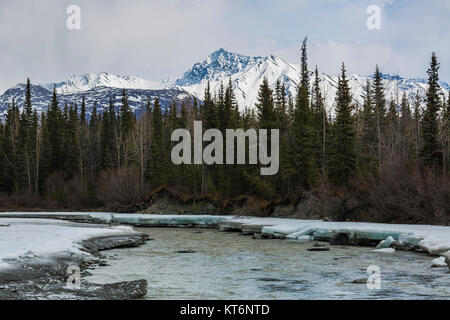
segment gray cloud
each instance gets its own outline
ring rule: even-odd
[[[290,62],[298,62],[299,43],[306,34],[310,40],[310,63],[319,65],[320,69],[328,73],[338,73],[340,62],[345,61],[350,72],[366,74],[373,71],[375,63],[379,63],[385,71],[412,77],[425,75],[429,57],[432,50],[436,50],[441,63],[441,79],[450,81],[448,30],[450,26],[448,19],[450,8],[449,2],[444,0],[424,1],[415,0],[379,1],[337,1],[329,0],[309,1],[285,0],[280,1],[266,0],[261,1],[241,0],[74,0],[70,1],[40,0],[1,0],[0,5],[0,92],[30,77],[34,83],[66,80],[70,75],[105,71],[120,74],[130,74],[153,80],[160,80],[182,73],[194,63],[219,47],[246,54],[255,55],[276,54]],[[370,31],[365,27],[367,16],[365,10],[369,4],[376,4],[382,7],[382,30]],[[80,5],[82,12],[82,29],[70,31],[66,27],[66,8],[71,4]]]

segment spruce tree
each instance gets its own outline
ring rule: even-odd
[[[3,138],[1,142],[2,156],[4,163],[3,188],[9,193],[11,193],[19,191],[20,172],[19,170],[19,141],[20,119],[20,114],[18,108],[13,98],[12,104],[6,113]]]
[[[165,165],[164,161],[165,161],[163,152],[164,148],[164,134],[163,119],[160,102],[156,97],[153,108],[152,121],[152,138],[149,150],[148,163],[146,172],[146,176],[148,180],[153,187],[157,187],[165,183],[165,171],[164,169]]]
[[[208,80],[207,87],[205,88],[204,101],[202,108],[202,111],[203,129],[216,128],[218,128],[218,117],[217,108],[215,103],[211,95],[210,88],[210,84]]]
[[[373,87],[372,89],[374,105],[375,117],[376,133],[377,152],[378,168],[379,172],[381,171],[382,155],[382,147],[384,138],[384,135],[386,107],[385,90],[382,79],[382,75],[377,64],[373,78]]]
[[[388,154],[393,157],[396,150],[397,144],[398,123],[399,121],[398,117],[397,106],[393,97],[391,97],[389,105],[388,113],[386,119],[386,137],[388,150]]]
[[[318,170],[316,160],[314,156],[313,139],[312,114],[310,107],[309,74],[307,67],[307,52],[306,43],[307,39],[305,37],[301,49],[301,74],[300,85],[298,86],[293,123],[293,134],[294,138],[292,144],[294,164],[297,170],[297,186],[307,188],[313,184],[317,178]]]
[[[21,177],[21,180],[19,184],[27,189],[30,194],[33,190],[34,186],[33,173],[35,165],[35,148],[36,138],[35,136],[36,132],[33,128],[33,113],[31,99],[31,87],[30,80],[27,79],[24,108],[20,118],[19,135],[19,147],[18,151],[19,161],[17,169]]]
[[[67,180],[80,173],[80,159],[81,159],[79,138],[78,125],[78,117],[76,109],[73,105],[70,105],[69,112],[69,118],[67,122],[66,129],[66,136],[64,149],[66,153],[65,160],[64,169]]]
[[[413,119],[412,115],[409,101],[405,91],[402,96],[401,103],[401,112],[399,129],[400,149],[400,154],[402,159],[406,160],[410,159],[413,154],[414,146],[414,128]]]
[[[422,122],[422,132],[423,144],[421,152],[425,165],[430,165],[434,162],[438,163],[441,161],[440,148],[438,140],[438,114],[441,104],[439,95],[440,89],[438,82],[439,78],[438,74],[439,66],[435,53],[433,51],[430,63],[430,67],[427,71],[428,77],[428,87],[425,100],[426,104]]]
[[[318,166],[322,169],[322,173],[326,172],[325,171],[326,155],[326,133],[327,123],[326,112],[321,90],[320,85],[320,81],[319,72],[317,66],[316,66],[314,74],[314,80],[312,92],[311,106],[312,118],[312,122],[314,157],[317,162]]]
[[[88,162],[89,158],[89,148],[90,144],[88,123],[86,117],[86,106],[85,97],[83,94],[82,98],[81,107],[79,118],[78,133],[79,148],[80,146],[79,157],[80,155],[79,162],[79,171],[81,175],[81,179],[83,179],[89,166]],[[98,121],[95,118],[94,121]]]
[[[128,98],[125,88],[122,93],[121,107],[119,113],[119,127],[118,138],[120,145],[119,149],[120,155],[118,155],[120,158],[120,165],[127,167],[131,161],[132,154],[131,145],[131,139],[134,128],[135,119],[132,111],[129,105]]]
[[[193,118],[194,120],[198,120],[200,117],[199,113],[199,109],[198,102],[196,97],[194,97],[193,102],[193,109],[192,114],[193,112]]]
[[[333,127],[333,133],[331,149],[332,151],[330,158],[328,170],[330,181],[339,185],[346,184],[353,173],[356,165],[355,144],[355,136],[354,119],[352,115],[352,98],[344,64],[342,64],[341,74],[339,78],[336,96],[336,118]]]
[[[448,97],[447,102],[446,104],[445,100],[445,96],[444,99],[443,104],[444,108],[442,116],[442,123],[441,130],[443,155],[443,172],[445,175],[448,171],[448,167],[450,162],[450,97]]]
[[[377,168],[378,162],[378,141],[377,120],[371,82],[367,80],[362,96],[363,98],[362,123],[361,133],[359,141],[359,148],[358,152],[359,156],[359,168],[362,172],[371,173]]]
[[[264,129],[268,129],[268,130],[277,128],[277,117],[276,112],[274,106],[273,93],[269,86],[267,78],[264,78],[262,83],[260,86],[257,99],[258,101],[256,105],[257,114],[260,128]]]
[[[94,174],[98,172],[102,165],[102,158],[101,154],[102,152],[101,148],[103,129],[101,126],[105,117],[108,124],[108,120],[109,114],[106,108],[101,118],[97,113],[97,108],[95,102],[94,104],[90,118],[88,129],[88,137],[87,160],[87,166],[89,173]],[[108,129],[108,125],[106,123],[106,129]]]
[[[414,151],[415,159],[418,160],[420,155],[420,151],[422,147],[422,140],[421,127],[422,119],[421,108],[421,104],[422,100],[418,92],[417,91],[414,100],[414,112],[413,116],[414,126]]]
[[[65,162],[64,140],[65,136],[67,107],[66,105],[64,115],[59,108],[59,104],[56,92],[56,88],[54,88],[51,103],[47,110],[47,114],[45,117],[45,124],[43,142],[42,157],[44,176],[47,176],[58,170],[62,170]]]

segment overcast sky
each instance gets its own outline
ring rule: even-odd
[[[96,0],[0,0],[0,93],[30,76],[33,83],[53,82],[66,80],[73,74],[95,73],[104,71],[124,75],[134,75],[151,80],[161,80],[183,73],[196,62],[202,60],[211,52],[221,47],[237,53],[262,56],[274,54],[292,63],[298,63],[299,42],[307,35],[309,39],[309,62],[327,73],[336,74],[343,60],[351,73],[370,74],[378,62],[384,72],[397,73],[406,77],[425,77],[431,51],[436,51],[441,65],[441,80],[450,81],[450,0],[399,0],[383,1],[379,0],[361,1],[339,0]],[[70,30],[66,28],[67,7],[74,4],[81,8],[81,30]],[[367,7],[374,4],[381,8],[381,30],[369,30],[365,24],[369,16],[366,12]]]

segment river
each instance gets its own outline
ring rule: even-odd
[[[209,229],[167,228],[134,228],[150,235],[152,240],[139,247],[104,251],[108,265],[88,270],[91,274],[81,280],[96,283],[109,283],[127,280],[148,279],[148,293],[145,299],[439,299],[450,299],[450,277],[447,269],[430,267],[433,257],[423,253],[400,251],[393,253],[375,253],[371,247],[341,246],[331,246],[329,251],[307,251],[315,242],[305,240],[253,239],[249,236]],[[365,282],[352,284],[354,280],[367,278],[367,268],[371,265],[380,266],[381,288],[370,290]]]

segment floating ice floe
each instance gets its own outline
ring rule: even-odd
[[[431,263],[431,267],[447,267],[447,263],[445,261],[445,257],[442,256],[442,257],[437,258],[432,260]]]
[[[396,240],[392,237],[390,236],[383,240],[377,245],[376,249],[390,248],[391,246],[395,241]]]
[[[393,248],[384,248],[380,249],[376,249],[372,250],[372,252],[381,253],[394,253],[396,250]]]

